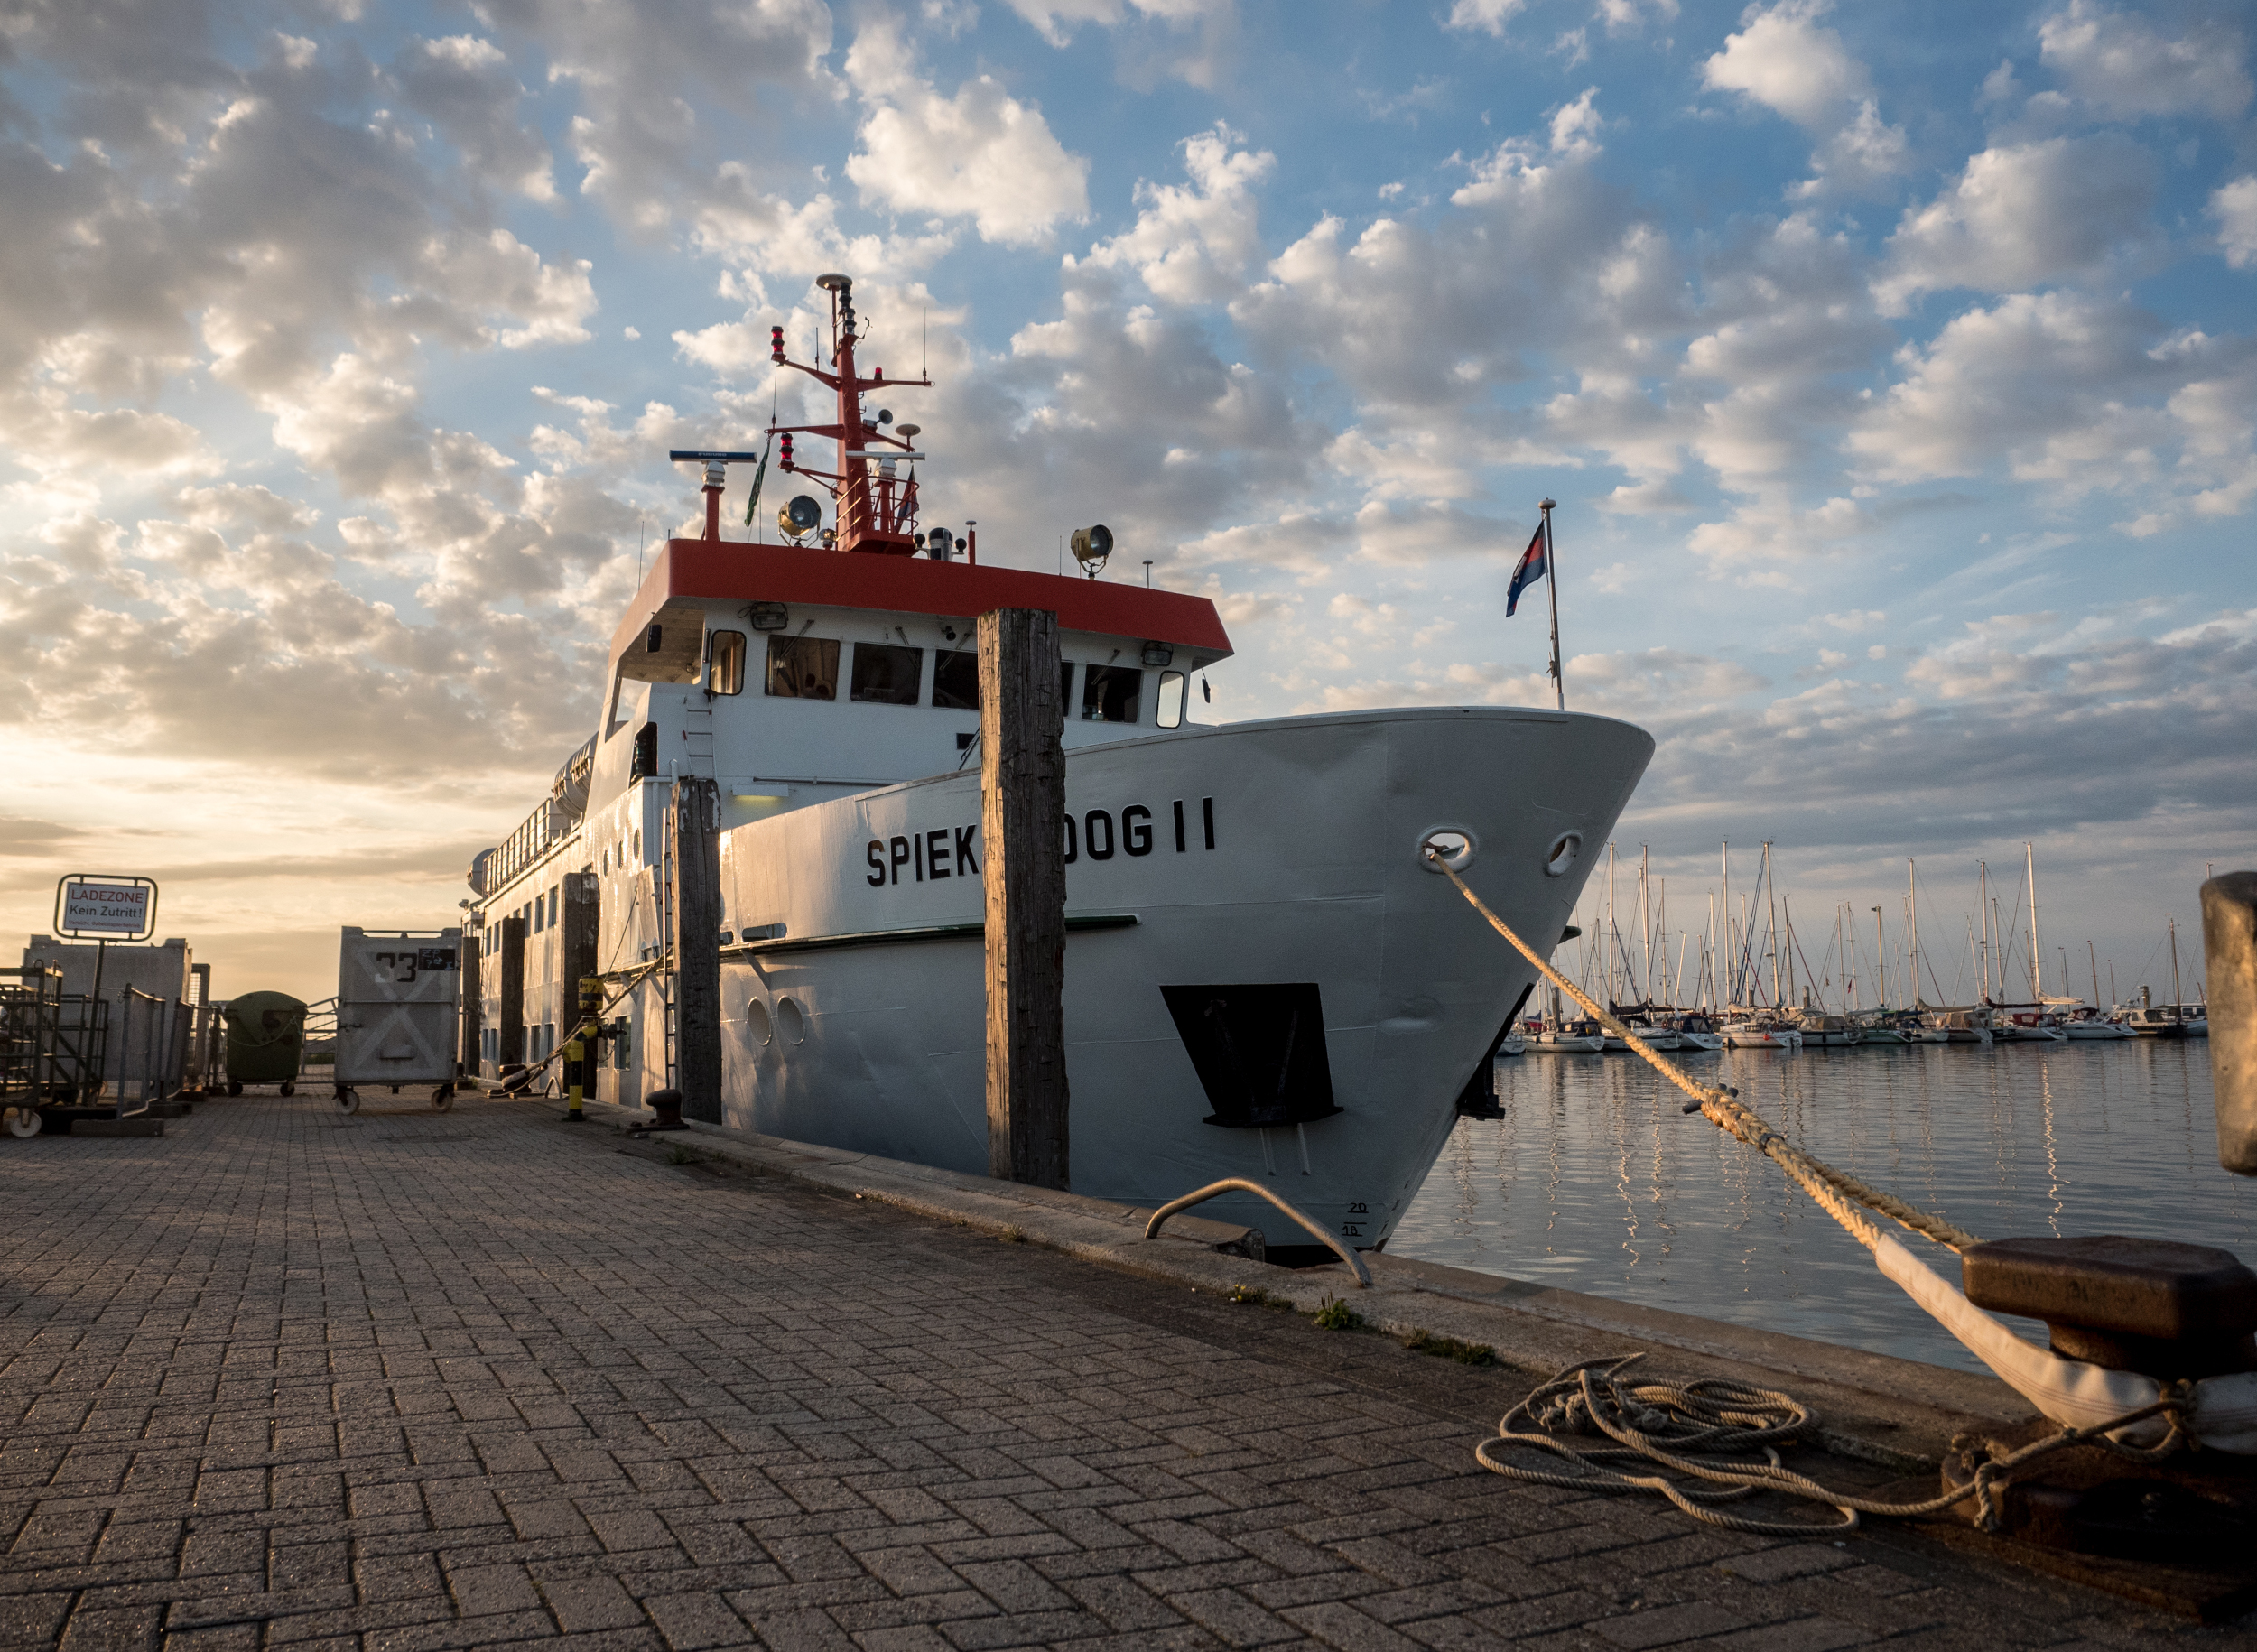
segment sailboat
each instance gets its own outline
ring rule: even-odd
[[[2166,914],[2173,979],[2172,1002],[2163,1006],[2153,1005],[2149,987],[2141,986],[2141,1007],[2133,1011],[2126,1023],[2135,1035],[2154,1038],[2207,1037],[2206,1005],[2185,1005],[2176,942],[2175,916]]]

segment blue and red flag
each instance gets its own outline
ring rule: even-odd
[[[1512,617],[1519,596],[1524,589],[1546,577],[1549,568],[1543,529],[1540,524],[1514,570],[1509,589],[1508,617]]]

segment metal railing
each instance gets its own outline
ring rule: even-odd
[[[49,965],[0,969],[0,1088],[11,1108],[65,1105],[98,1095],[103,1086],[108,1047],[108,1005],[86,996],[60,992],[61,971]]]
[[[178,1092],[182,1086],[194,1007],[179,998],[167,999],[128,986],[119,991],[120,1012],[114,1072],[109,1076],[117,1117],[144,1110]]]

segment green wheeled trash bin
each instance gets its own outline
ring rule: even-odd
[[[237,996],[225,1005],[227,1091],[238,1096],[246,1083],[276,1083],[284,1096],[293,1094],[302,1059],[306,1003],[281,992],[261,991]]]

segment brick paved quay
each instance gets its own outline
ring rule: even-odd
[[[586,1648],[1330,1646],[1339,1647],[1969,1647],[2252,1644],[1884,1531],[1835,1545],[1779,1543],[1696,1528],[1666,1508],[1511,1484],[1475,1470],[1470,1448],[1528,1383],[1355,1337],[772,1177],[680,1165],[594,1123],[571,1131],[532,1102],[339,1113],[323,1099],[248,1097],[206,1105],[159,1139],[0,1141],[0,1647],[423,1648],[526,1643]]]

